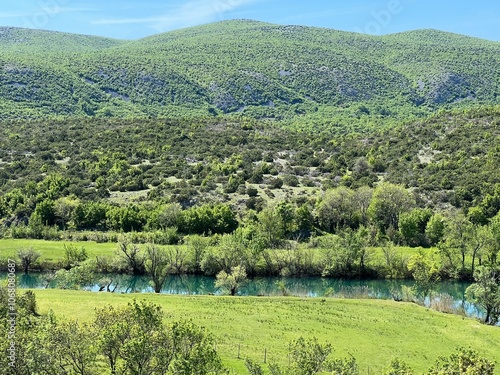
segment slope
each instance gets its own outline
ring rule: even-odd
[[[378,37],[311,27],[277,25],[247,20],[233,20],[179,30],[129,42],[66,34],[3,28],[12,36],[0,38],[0,46],[7,51],[0,59],[0,107],[4,117],[71,116],[123,117],[128,116],[191,116],[225,114],[282,120],[300,126],[339,126],[396,123],[406,119],[425,116],[442,107],[497,103],[500,80],[500,43],[431,30],[424,30]],[[18,49],[24,53],[12,53]]]

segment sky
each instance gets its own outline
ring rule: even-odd
[[[380,35],[425,28],[432,28],[496,41],[500,41],[500,1],[496,0],[298,0],[33,0],[0,0],[0,26],[11,26],[33,28],[103,36],[122,39],[137,39],[151,35],[191,26],[231,19],[250,19],[285,25],[301,25],[323,27],[341,30]]]

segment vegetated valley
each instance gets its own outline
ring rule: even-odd
[[[500,162],[499,43],[429,29],[378,37],[309,27],[283,26],[245,20],[220,22],[130,41],[13,28],[0,28],[0,269],[9,272],[48,271],[46,283],[55,282],[60,289],[80,289],[99,284],[101,290],[113,291],[112,274],[148,275],[153,290],[159,294],[168,275],[211,275],[220,292],[231,297],[149,297],[139,302],[132,298],[56,290],[18,292],[17,357],[14,368],[4,355],[0,360],[3,369],[19,374],[184,374],[356,374],[374,370],[386,374],[448,374],[463,373],[494,374],[500,338],[497,324],[500,318]],[[306,300],[289,297],[284,283],[279,285],[283,297],[236,297],[248,279],[258,276],[345,278],[413,279],[415,285],[393,295],[394,301],[341,301],[328,297]],[[471,319],[436,313],[417,306],[433,299],[433,287],[441,280],[469,281],[465,298],[482,309],[481,326]],[[0,346],[7,353],[9,286],[0,286],[1,309]],[[418,338],[414,345],[393,346],[401,340],[395,325],[379,324],[409,313],[412,318],[399,326]],[[444,332],[433,339],[440,349],[418,354],[423,341],[420,323]],[[70,319],[81,298],[103,302],[95,312],[86,312],[80,321]],[[362,332],[368,328],[378,332],[385,354],[375,353],[363,343]],[[164,302],[170,300],[200,312],[191,322],[173,320],[184,316]],[[246,315],[255,309],[264,314],[249,321],[260,336],[245,330]],[[308,310],[309,331],[300,330],[299,309]],[[445,302],[433,307],[446,313],[465,313]],[[280,354],[263,363],[261,348]],[[374,321],[356,323],[356,311]],[[253,348],[240,356],[240,345]],[[231,324],[220,326],[221,313]],[[458,363],[467,363],[468,368],[457,369]],[[355,346],[346,338],[356,337]]]

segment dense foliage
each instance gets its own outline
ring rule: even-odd
[[[415,247],[436,247],[440,256],[440,277],[472,278],[476,265],[497,264],[499,247],[500,176],[498,172],[498,107],[485,107],[472,110],[447,112],[428,120],[362,134],[335,135],[325,131],[311,139],[310,134],[276,127],[269,123],[246,120],[230,122],[220,119],[174,120],[104,120],[94,119],[17,122],[5,122],[0,130],[0,216],[3,237],[61,239],[69,229],[77,239],[79,231],[97,231],[113,233],[128,233],[148,232],[140,242],[176,244],[186,235],[224,235],[239,231],[233,235],[214,239],[213,243],[229,249],[227,253],[238,254],[240,246],[251,253],[222,267],[217,255],[203,260],[200,256],[189,270],[214,274],[243,264],[251,275],[266,249],[288,248],[294,243],[308,241],[311,247],[338,249],[320,268],[297,266],[270,267],[266,273],[321,274],[328,276],[378,275],[367,267],[369,256],[365,250],[371,246],[385,246],[388,241]],[[404,277],[407,269],[403,266],[387,271],[394,277]],[[397,261],[387,256],[388,265]],[[279,263],[277,258],[267,264]]]

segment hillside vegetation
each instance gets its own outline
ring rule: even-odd
[[[431,30],[424,30],[385,36],[371,36],[325,29],[297,26],[282,26],[252,21],[241,20],[222,22],[170,32],[135,41],[120,41],[88,36],[10,28],[0,28],[0,80],[0,107],[3,118],[62,116],[133,117],[170,115],[193,116],[223,114],[280,120],[297,127],[365,127],[369,125],[390,124],[427,115],[440,107],[498,103],[500,44],[478,39]]]

